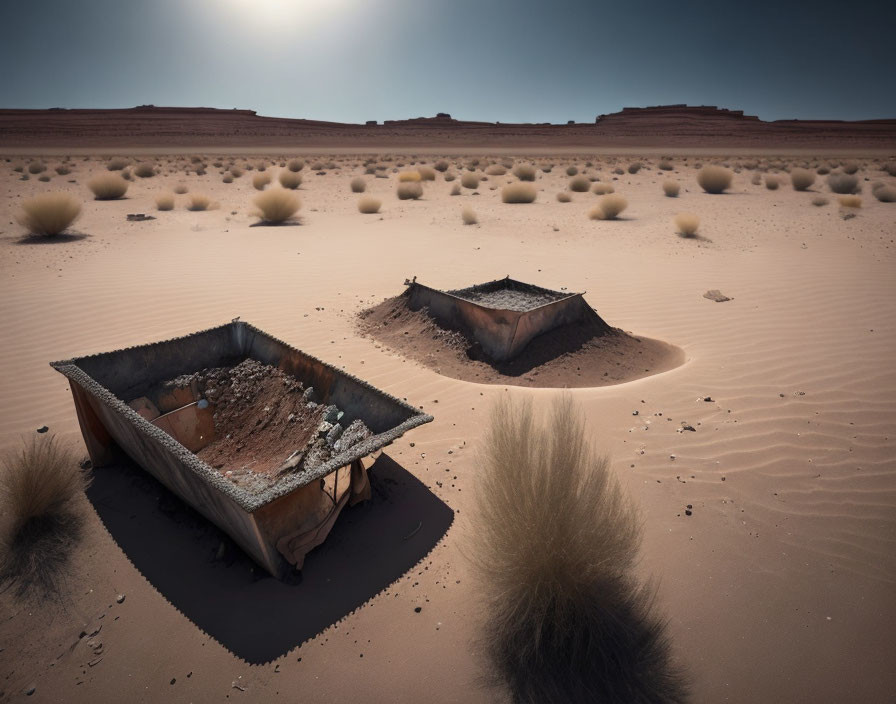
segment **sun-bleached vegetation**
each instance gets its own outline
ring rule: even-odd
[[[398,173],[397,178],[400,183],[409,183],[418,182],[422,180],[422,176],[418,170],[406,170]]]
[[[691,213],[678,213],[674,218],[674,222],[678,232],[682,235],[687,237],[691,237],[695,235],[699,227],[700,221],[699,217],[695,214]]]
[[[207,195],[200,193],[192,193],[188,196],[186,209],[190,211],[204,211],[213,208],[214,206],[212,199]]]
[[[25,200],[22,204],[22,209],[18,217],[19,224],[24,226],[31,235],[54,236],[62,233],[77,219],[81,211],[81,204],[75,197],[67,193],[44,193]]]
[[[808,169],[798,168],[794,168],[790,172],[791,183],[795,191],[805,191],[815,183],[816,178],[816,174]]]
[[[271,175],[266,172],[261,173],[256,173],[252,178],[252,184],[255,189],[260,191],[265,189],[264,188],[271,183],[272,179]]]
[[[673,661],[664,622],[653,606],[654,587],[640,582],[636,569],[641,530],[637,510],[623,491],[607,458],[597,454],[589,442],[583,415],[566,392],[541,414],[536,414],[532,402],[504,395],[490,414],[491,422],[481,446],[464,553],[470,562],[481,615],[478,649],[487,658],[490,683],[509,689],[509,702],[530,704],[545,702],[685,702],[688,694],[684,677]]]
[[[591,219],[602,220],[611,220],[615,219],[627,208],[628,204],[627,200],[623,196],[613,194],[603,196],[595,207],[590,211],[589,216]]]
[[[479,186],[480,180],[479,174],[475,172],[465,172],[461,175],[460,182],[463,187],[469,189],[475,189]]]
[[[367,185],[366,181],[360,177],[355,177],[351,179],[350,184],[351,191],[354,193],[361,193],[365,192]]]
[[[358,209],[361,214],[374,214],[378,213],[381,207],[381,201],[375,197],[365,196],[358,200]]]
[[[265,224],[280,224],[292,218],[301,208],[301,202],[298,196],[291,191],[281,188],[272,188],[258,194],[253,202],[257,209],[255,215]]]
[[[106,168],[110,171],[120,171],[124,169],[130,165],[130,161],[126,159],[118,157],[114,157],[107,162]]]
[[[857,209],[862,207],[863,202],[861,197],[857,195],[843,195],[837,198],[841,207],[853,209]]]
[[[680,190],[680,184],[673,180],[665,180],[662,185],[663,193],[668,197],[678,197]]]
[[[397,186],[396,193],[399,200],[416,200],[423,196],[423,187],[419,181],[408,181],[406,182],[399,182]]]
[[[499,164],[493,164],[488,166],[485,170],[485,174],[491,176],[497,176],[506,175],[507,169],[503,165]]]
[[[767,190],[777,190],[779,186],[779,179],[776,175],[770,174],[765,175],[765,186]]]
[[[279,182],[284,188],[296,190],[302,183],[303,179],[300,173],[287,169],[279,172],[278,177]]]
[[[289,171],[294,172],[300,172],[305,166],[305,162],[301,159],[295,158],[290,160],[286,163],[286,167]]]
[[[99,173],[86,182],[88,187],[92,192],[97,200],[111,200],[123,197],[127,191],[129,186],[128,182],[119,175],[113,172]]]
[[[173,189],[174,193],[180,195],[188,193],[188,187],[184,184],[178,184]]]
[[[175,203],[175,195],[172,193],[163,193],[156,196],[155,202],[157,210],[162,211],[168,211],[173,210]]]
[[[39,174],[47,170],[46,164],[39,160],[35,160],[28,164],[28,172],[33,175]]]
[[[567,203],[571,202],[571,196],[568,192],[562,191],[556,194],[556,200],[561,203]]]
[[[879,201],[885,203],[891,203],[896,202],[896,187],[890,186],[883,183],[877,183],[872,186],[872,195]]]
[[[696,180],[701,188],[706,192],[712,194],[720,194],[731,187],[733,179],[733,172],[726,168],[718,165],[711,164],[703,167],[697,172]]]
[[[812,198],[811,202],[813,206],[821,207],[829,204],[829,199],[823,195],[819,195]]]
[[[136,165],[133,169],[133,174],[138,177],[143,178],[149,178],[156,175],[155,167],[150,162],[143,162]]]
[[[569,190],[575,192],[588,192],[591,187],[591,182],[587,177],[580,175],[570,178],[568,185]]]
[[[833,193],[842,194],[854,194],[861,190],[859,184],[858,177],[852,174],[844,173],[832,173],[827,178],[827,183],[829,188]]]
[[[534,181],[536,177],[537,171],[533,165],[529,164],[520,164],[515,166],[512,173],[521,181]]]
[[[590,190],[596,195],[604,195],[611,194],[615,192],[615,188],[611,183],[601,182],[595,182]]]
[[[418,166],[417,170],[420,175],[422,181],[434,181],[436,177],[436,172],[433,168],[426,166]]]
[[[464,225],[473,225],[478,223],[478,219],[475,213],[471,207],[465,206],[462,210],[461,215]]]
[[[530,183],[520,181],[518,182],[509,184],[502,189],[501,194],[502,202],[510,204],[518,204],[531,203],[535,201],[537,196],[536,188]]]

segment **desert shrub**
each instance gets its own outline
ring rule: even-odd
[[[273,188],[262,192],[256,196],[253,202],[258,209],[255,214],[262,222],[274,224],[281,223],[294,216],[302,206],[298,196],[288,190],[281,188]]]
[[[856,173],[859,168],[859,164],[853,161],[845,163],[842,167],[842,171],[847,174],[852,175]]]
[[[830,202],[827,197],[819,195],[814,197],[811,202],[813,206],[821,207],[826,205]]]
[[[591,189],[594,194],[599,195],[604,195],[614,193],[615,189],[613,185],[609,183],[595,182]]]
[[[690,213],[680,213],[675,216],[674,221],[679,233],[688,237],[695,235],[700,223],[700,219],[696,214]]]
[[[39,160],[35,160],[28,164],[28,170],[30,174],[35,175],[44,172],[47,168],[45,164]]]
[[[462,215],[462,220],[465,225],[473,225],[479,223],[476,215],[472,208],[466,205],[462,210],[461,217]]]
[[[434,165],[435,170],[442,172],[446,172],[449,167],[449,162],[445,160],[438,160]]]
[[[223,176],[222,181],[223,183],[228,184],[232,184],[234,180],[232,175],[228,173]]]
[[[572,177],[578,174],[579,172],[578,168],[572,165],[566,168],[566,175]]]
[[[423,181],[434,181],[436,177],[436,173],[434,169],[426,166],[419,166],[417,170],[420,176]]]
[[[501,194],[502,202],[510,204],[531,203],[535,201],[537,194],[535,187],[532,184],[524,182],[518,182],[509,184],[502,189]]]
[[[305,166],[305,162],[301,159],[295,158],[289,160],[286,164],[287,169],[292,172],[300,172]]]
[[[571,197],[569,193],[565,192],[558,192],[556,196],[557,201],[563,203],[567,203],[571,201]]]
[[[618,195],[613,194],[603,196],[596,207],[590,212],[589,216],[591,219],[610,220],[617,218],[618,215],[625,210],[628,204],[626,199]]]
[[[499,164],[492,164],[485,169],[485,174],[492,176],[498,176],[507,174],[507,169],[503,166]]]
[[[54,169],[58,175],[67,175],[71,173],[70,169],[66,164],[61,164]]]
[[[147,162],[143,162],[136,165],[133,169],[133,174],[141,178],[146,178],[153,177],[156,173],[154,166]]]
[[[297,189],[301,184],[303,180],[301,174],[287,169],[279,172],[278,179],[280,183],[284,188],[291,189]]]
[[[155,202],[157,210],[164,211],[168,211],[173,210],[175,203],[175,197],[173,193],[163,193],[156,196]]]
[[[889,203],[896,202],[896,188],[882,184],[876,184],[872,189],[873,196],[880,202]]]
[[[533,165],[529,164],[518,164],[513,170],[513,174],[521,181],[534,181],[536,177],[537,171]]]
[[[117,199],[123,197],[127,191],[129,183],[119,175],[114,173],[101,173],[90,179],[87,183],[88,188],[92,191],[96,200],[106,200]]]
[[[888,175],[896,177],[896,162],[888,162],[882,166],[882,170],[888,174]]]
[[[664,193],[667,197],[678,197],[680,190],[680,185],[676,181],[672,180],[667,180],[663,182],[662,186]]]
[[[192,211],[204,211],[212,207],[212,201],[210,197],[204,194],[198,193],[191,193],[188,198],[187,210]]]
[[[696,177],[698,184],[705,192],[713,194],[718,194],[722,193],[731,186],[733,175],[731,171],[721,166],[711,164],[703,167],[699,170]]]
[[[81,212],[81,204],[76,198],[66,193],[44,193],[31,198],[22,203],[22,211],[18,218],[19,223],[27,229],[29,234],[51,236],[60,234],[74,222]]]
[[[669,171],[673,170],[674,166],[670,161],[664,159],[659,162],[658,167],[661,170],[665,171]]]
[[[361,193],[365,192],[366,188],[366,181],[360,177],[356,177],[350,180],[350,186],[352,193]]]
[[[765,185],[768,190],[777,190],[779,186],[779,180],[777,176],[769,174],[765,175]]]
[[[860,190],[858,178],[854,175],[843,173],[833,173],[828,176],[827,181],[828,186],[832,192],[839,194],[852,194],[856,193]]]
[[[477,646],[488,660],[492,683],[508,688],[511,701],[520,704],[551,702],[684,702],[687,694],[683,677],[672,661],[664,623],[653,607],[653,587],[639,582],[636,571],[641,526],[634,506],[623,492],[607,458],[598,455],[588,441],[583,418],[567,393],[557,398],[543,419],[534,413],[532,402],[502,398],[489,416],[493,418],[481,448],[465,553],[470,562],[482,621]]]
[[[478,173],[474,172],[464,172],[461,176],[460,182],[464,188],[475,189],[479,186],[480,178]]]
[[[445,173],[443,178],[447,182],[451,182],[455,180],[456,178],[456,174],[452,172],[447,172],[449,173]]]
[[[752,174],[751,180],[751,184],[757,186],[762,184],[762,176],[758,171]]]
[[[821,166],[815,171],[819,175],[826,175],[830,173],[830,168],[829,168],[825,166]]]
[[[258,162],[256,165],[256,170],[260,172],[262,172],[266,171],[267,165],[265,162]]]
[[[263,172],[265,173],[257,173],[253,176],[252,180],[252,184],[255,189],[261,191],[272,181],[272,177],[269,173]]]
[[[379,212],[381,205],[381,201],[375,198],[367,196],[369,197],[362,197],[358,202],[358,210],[363,214],[375,214]]]
[[[450,194],[452,196],[457,196],[461,194],[461,187],[459,183],[454,183],[451,189]]]
[[[38,180],[41,182],[48,182],[51,180],[51,176],[46,173],[39,175]]]
[[[421,183],[418,181],[409,181],[405,182],[400,182],[397,187],[396,194],[400,200],[419,199],[423,194],[423,189]]]
[[[421,174],[416,170],[408,170],[399,172],[397,178],[400,183],[409,183],[418,182],[422,180]]]
[[[801,168],[795,168],[791,170],[790,175],[791,180],[794,190],[799,191],[804,191],[814,184],[816,178],[816,174],[809,170]]]
[[[591,183],[587,177],[579,175],[571,178],[568,185],[569,190],[575,192],[588,192],[591,186]]]
[[[173,190],[175,194],[185,194],[189,191],[188,190],[187,186],[184,184],[179,184],[175,186]]]
[[[20,162],[13,165],[13,171],[19,173],[23,173],[25,169],[25,165]]]
[[[841,207],[848,208],[862,208],[862,197],[855,195],[843,195],[838,198],[838,201]]]
[[[240,178],[244,174],[244,170],[236,166],[234,166],[229,169],[229,173],[232,178]]]
[[[51,437],[32,438],[20,451],[7,453],[3,459],[0,480],[0,588],[12,587],[17,595],[22,597],[32,593],[45,596],[58,592],[60,578],[72,556],[73,550],[82,533],[84,514],[79,498],[89,483],[89,475],[81,469],[71,449]]]
[[[639,162],[632,162],[628,167],[628,173],[633,175],[638,173],[642,167],[642,164]]]

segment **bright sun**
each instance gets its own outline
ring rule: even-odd
[[[227,0],[228,4],[232,6],[236,12],[239,21],[267,27],[276,27],[282,29],[294,24],[301,26],[316,22],[334,14],[343,9],[349,4],[350,0]]]

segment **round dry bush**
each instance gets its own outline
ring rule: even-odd
[[[556,196],[557,201],[563,203],[568,203],[571,201],[571,197],[569,193],[565,192],[558,192]]]
[[[571,177],[577,175],[579,172],[578,167],[570,165],[572,166],[567,167],[566,172],[567,176]]]
[[[51,176],[49,174],[43,173],[45,174],[41,174],[38,178],[39,181],[44,182],[48,182],[51,180]]]
[[[81,212],[81,206],[79,201],[71,195],[66,193],[45,193],[26,200],[22,205],[22,211],[18,218],[19,223],[27,229],[30,234],[37,235],[51,236],[60,234],[74,222]]]
[[[462,210],[461,214],[464,225],[473,225],[479,223],[476,215],[472,208],[466,205]]]
[[[447,182],[451,182],[457,179],[456,174],[452,172],[449,172],[444,174],[444,180]]]
[[[499,176],[507,174],[507,169],[503,166],[499,164],[492,164],[485,169],[485,174],[492,176]]]
[[[862,198],[856,195],[843,195],[838,198],[839,203],[841,207],[848,208],[862,208]]]
[[[212,207],[212,201],[207,195],[199,193],[192,193],[188,199],[187,210],[192,211],[204,211]]]
[[[230,184],[234,182],[233,176],[229,174],[225,174],[222,179],[222,182],[226,184]]]
[[[591,186],[591,183],[587,177],[580,175],[570,179],[568,186],[569,190],[575,192],[588,192]]]
[[[396,194],[400,200],[419,199],[423,194],[423,189],[420,182],[408,181],[410,182],[400,182],[397,187]]]
[[[123,197],[127,191],[129,185],[127,181],[116,173],[101,173],[90,179],[87,183],[88,188],[92,191],[96,200],[108,200],[117,199]]]
[[[816,174],[807,169],[799,168],[795,168],[790,171],[790,177],[794,190],[799,191],[804,191],[814,184],[816,179]]]
[[[183,184],[178,184],[173,189],[175,194],[186,194],[188,191],[187,185]]]
[[[70,174],[70,168],[66,165],[63,164],[56,167],[55,170],[57,174],[62,175],[66,175]]]
[[[531,203],[535,201],[537,194],[536,188],[529,183],[522,182],[518,182],[507,185],[501,191],[502,202],[512,204],[527,203]]]
[[[533,165],[529,164],[519,164],[513,170],[513,174],[521,181],[534,181],[536,177],[537,171]]]
[[[272,188],[257,195],[253,201],[258,210],[255,214],[262,222],[275,224],[284,222],[295,215],[301,207],[301,203],[297,195],[288,190],[281,188]]]
[[[457,196],[461,195],[461,187],[459,183],[454,183],[450,192],[451,197],[452,196]]]
[[[887,173],[888,175],[896,177],[896,162],[888,162],[881,167],[883,171]]]
[[[464,188],[475,189],[479,186],[480,178],[478,173],[472,172],[464,172],[461,176],[461,184]]]
[[[831,191],[838,194],[856,194],[860,189],[858,177],[854,175],[843,173],[831,173],[827,179],[827,183]]]
[[[164,193],[158,195],[155,200],[157,210],[162,211],[168,211],[173,210],[175,202],[175,197],[173,193]]]
[[[289,171],[293,172],[297,172],[301,171],[305,167],[305,162],[301,159],[295,158],[287,161],[286,167]]]
[[[674,221],[679,233],[687,237],[695,236],[700,223],[700,219],[696,214],[690,213],[680,213],[675,216]]]
[[[239,167],[235,166],[229,169],[229,172],[232,178],[240,178],[244,174],[244,170]]]
[[[260,172],[264,172],[267,168],[267,164],[264,162],[258,162],[256,165],[256,170]]]
[[[715,165],[708,165],[701,168],[698,172],[696,178],[698,184],[705,192],[713,194],[719,194],[730,188],[733,178],[733,173],[729,170],[721,166]]]
[[[398,172],[398,181],[401,183],[412,183],[421,181],[422,177],[419,171],[415,170],[410,170],[406,171]]]
[[[287,169],[279,172],[278,179],[282,187],[289,189],[297,189],[301,184],[303,179],[299,173]]]
[[[43,162],[35,160],[29,163],[28,170],[30,174],[37,174],[41,173],[46,170],[46,166]]]
[[[666,160],[661,160],[658,165],[658,169],[665,171],[670,171],[674,169],[673,165],[670,161]]]
[[[255,189],[261,191],[271,182],[272,178],[269,173],[263,172],[265,173],[257,173],[253,176],[252,180],[252,184]]]
[[[351,191],[355,193],[361,193],[365,192],[366,188],[366,181],[360,177],[356,177],[350,180],[350,185]]]
[[[642,164],[639,162],[633,162],[628,167],[628,173],[633,175],[638,173],[642,167]]]
[[[843,165],[842,169],[844,173],[851,175],[856,173],[859,168],[859,164],[856,162],[848,162]]]
[[[111,171],[119,171],[125,169],[129,164],[129,160],[122,158],[113,158],[108,161],[107,165],[107,169]]]
[[[133,174],[141,178],[146,178],[153,177],[156,173],[154,166],[147,162],[143,162],[136,165],[133,169]]]
[[[663,182],[662,186],[664,193],[668,197],[678,197],[680,190],[680,186],[677,181],[671,180],[667,180]]]
[[[436,173],[434,169],[426,166],[420,166],[417,170],[420,175],[421,179],[425,181],[434,181],[436,177]]]
[[[590,212],[589,216],[591,219],[610,220],[617,218],[618,215],[625,210],[628,204],[626,199],[619,195],[614,194],[603,196],[596,207]]]
[[[813,206],[821,207],[827,205],[830,201],[824,196],[819,195],[814,197],[811,202]]]
[[[889,203],[896,202],[896,188],[883,184],[879,184],[872,188],[872,193],[877,200],[884,203]]]
[[[597,195],[602,195],[611,194],[615,192],[615,188],[611,183],[595,182],[592,187],[592,192]]]
[[[16,163],[13,167],[13,171],[19,173],[23,173],[25,169],[25,165],[23,163],[19,162],[20,163]]]
[[[777,176],[771,175],[765,175],[765,185],[768,190],[777,190],[779,186],[779,180]]]
[[[358,209],[361,214],[375,214],[379,212],[381,205],[381,201],[375,198],[367,196],[368,197],[362,197],[358,202]]]
[[[434,165],[435,169],[440,172],[446,172],[449,167],[449,162],[445,160],[438,160]]]

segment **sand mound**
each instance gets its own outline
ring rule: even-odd
[[[447,377],[480,383],[553,388],[574,388],[608,386],[667,371],[682,364],[686,356],[680,348],[658,340],[634,336],[605,324],[600,318],[587,322],[564,325],[533,339],[519,355],[503,363],[490,359],[467,331],[449,327],[432,317],[427,308],[411,311],[406,295],[387,299],[378,305],[359,313],[359,331],[407,357]]]

